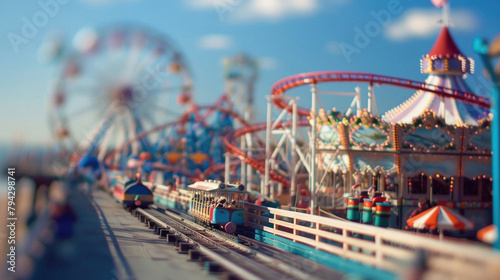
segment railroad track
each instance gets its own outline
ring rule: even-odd
[[[133,213],[143,222],[167,239],[169,243],[176,244],[180,253],[187,253],[192,261],[200,259],[201,255],[215,263],[231,274],[234,278],[243,279],[307,279],[312,280],[337,278],[338,273],[308,260],[271,246],[248,238],[231,236],[210,230],[183,217],[160,209],[148,208],[150,209],[136,209]],[[243,241],[246,245],[241,244],[236,240]]]
[[[327,267],[305,258],[299,256],[290,252],[273,246],[269,244],[257,241],[242,234],[235,236],[222,231],[216,230],[214,229],[218,234],[223,236],[228,239],[233,240],[239,243],[244,244],[252,249],[276,259],[278,259],[287,264],[309,273],[308,278],[312,275],[318,276],[318,279],[324,279],[326,275],[328,279],[339,279],[343,277],[343,274]],[[194,220],[190,215],[168,208],[159,208],[163,210],[171,212],[186,220],[194,222]]]

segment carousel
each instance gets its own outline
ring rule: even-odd
[[[356,186],[358,192],[373,190],[392,204],[390,227],[403,228],[411,212],[416,209],[419,198],[427,198],[433,205],[444,205],[475,221],[477,227],[489,225],[492,220],[491,212],[492,188],[490,114],[488,110],[456,99],[441,96],[419,89],[409,99],[380,117],[365,109],[359,112],[356,116],[348,118],[333,110],[329,113],[320,110],[317,123],[318,138],[316,145],[318,168],[326,173],[322,191],[318,195],[319,207],[341,211],[347,208],[347,193],[352,192],[351,186]],[[425,82],[429,86],[437,88],[451,88],[466,92],[472,92],[465,82],[466,75],[474,73],[474,61],[462,54],[453,39],[447,26],[443,26],[433,47],[421,60],[421,72],[429,75]]]

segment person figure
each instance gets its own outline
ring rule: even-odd
[[[216,207],[216,202],[214,200],[210,200],[209,204],[209,208],[212,209]]]
[[[426,198],[420,198],[418,201],[418,208],[413,211],[410,215],[408,219],[410,219],[424,212],[430,208],[430,203],[428,199]],[[427,230],[423,229],[425,230],[417,230],[417,232],[427,232]]]
[[[310,195],[309,191],[305,188],[300,191],[300,200],[298,204],[298,208],[307,208],[309,207]]]
[[[93,168],[89,167],[84,167],[82,171],[84,181],[86,189],[86,194],[90,196],[92,196],[93,185],[97,180],[96,174]]]
[[[65,198],[63,199],[49,202],[49,214],[55,226],[54,233],[55,238],[54,242],[53,251],[49,254],[49,258],[55,258],[53,261],[60,263],[65,263],[71,261],[73,261],[76,253],[76,247],[74,237],[74,226],[77,220],[77,215],[69,201]]]
[[[263,206],[264,199],[262,198],[264,197],[257,197],[257,198],[254,204],[259,206]]]
[[[222,196],[222,197],[219,198],[217,204],[216,208],[217,207],[221,207],[220,208],[224,207],[227,201],[227,199],[226,198]]]

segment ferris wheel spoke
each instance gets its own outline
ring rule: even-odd
[[[107,130],[104,136],[100,146],[98,157],[98,158],[101,162],[104,158],[106,154],[109,147],[108,143],[111,140],[112,132],[114,132],[115,127],[115,123],[114,123],[110,125],[110,126]]]
[[[126,129],[125,128],[123,123],[121,122],[118,123],[116,142],[115,149],[119,149],[125,142]],[[121,163],[120,160],[120,155],[124,154],[124,150],[127,148],[123,149],[117,153],[115,155],[114,160],[113,158],[114,165],[118,165]]]
[[[76,111],[72,112],[72,113],[67,115],[68,118],[74,118],[79,117],[84,114],[87,113],[94,111],[100,111],[100,109],[104,109],[105,107],[105,105],[101,103],[97,103],[95,104],[87,105],[87,106],[80,108]]]
[[[160,52],[158,48],[154,48],[150,50],[150,51],[139,63],[139,65],[132,74],[134,74],[140,76],[139,74],[141,73],[145,73],[149,75],[153,75],[151,74],[157,75],[162,72],[167,70],[166,69],[166,65],[163,65],[163,63],[159,62],[157,60],[160,58],[162,54],[165,54],[165,50],[161,51]],[[156,69],[160,69],[159,73],[156,73]],[[157,61],[155,66],[155,61]]]
[[[92,93],[97,94],[99,88],[98,86],[92,87],[84,87],[78,86],[74,85],[76,86],[68,86],[67,91],[70,92],[72,93],[70,94],[85,94]]]
[[[171,93],[178,93],[179,91],[183,91],[188,89],[190,88],[184,85],[180,85],[182,86],[173,86],[175,87],[169,86],[165,87],[161,87],[152,91],[151,90],[151,94]]]
[[[137,128],[132,115],[129,111],[126,115],[126,119],[128,127],[128,140],[134,139],[136,136],[136,130]],[[139,148],[137,142],[133,141],[135,142],[131,143],[132,153],[133,156],[137,156],[139,153]]]
[[[126,63],[123,69],[122,76],[125,80],[130,80],[132,77],[134,72],[134,68],[137,64],[141,55],[141,52],[139,48],[133,47],[132,47],[129,52],[130,56],[129,57],[126,61]]]
[[[144,63],[143,61],[147,59],[147,56],[149,56],[149,54],[146,55],[146,58],[144,58],[140,59],[140,55],[138,53],[137,57],[134,57],[133,63],[129,63],[124,74],[125,79],[130,80],[132,80],[133,77],[137,77],[139,73],[143,71]]]
[[[157,126],[158,122],[158,120],[156,120],[154,115],[150,112],[148,112],[142,116],[145,118],[143,119],[147,121],[150,126],[149,127],[149,128],[153,128]]]
[[[153,90],[164,87],[166,82],[173,80],[177,75],[171,75],[167,73],[165,69],[166,67],[164,63],[158,63],[154,64],[150,64],[148,67],[144,67],[141,69],[137,69],[133,75],[138,83],[142,84],[146,87],[151,87],[151,90]]]

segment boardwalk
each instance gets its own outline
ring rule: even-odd
[[[35,273],[34,279],[107,279],[127,280],[136,279],[216,279],[204,272],[200,264],[186,261],[186,255],[177,254],[173,247],[166,244],[165,240],[158,239],[150,230],[125,211],[106,194],[102,190],[94,193],[92,200],[79,192],[73,195],[72,200],[78,216],[76,231],[73,242],[57,244],[40,263]]]

